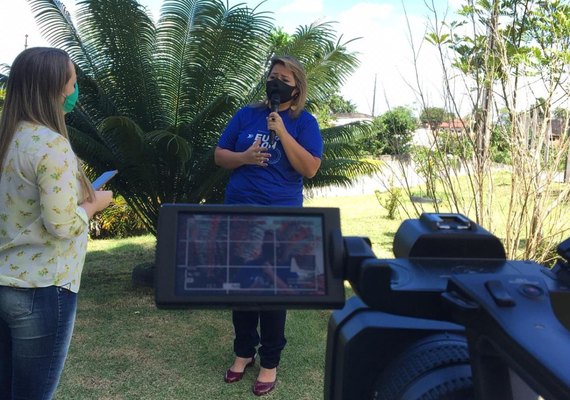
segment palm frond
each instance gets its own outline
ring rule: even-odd
[[[0,64],[0,89],[5,89],[9,73],[10,69],[10,67],[6,64]]]
[[[324,187],[332,185],[350,186],[356,177],[364,175],[371,175],[378,172],[381,169],[379,163],[363,160],[359,160],[344,158],[342,159],[323,159],[320,169],[316,176],[311,179],[305,179],[304,184],[306,188]]]
[[[372,133],[374,128],[373,124],[368,121],[356,121],[347,124],[325,128],[321,130],[324,142],[326,143],[338,141],[347,141],[354,140],[354,138],[365,137]]]
[[[359,64],[357,54],[348,51],[348,46],[354,39],[342,42],[342,36],[337,39],[332,22],[321,22],[299,27],[283,47],[273,49],[278,54],[288,54],[297,58],[304,66],[309,84],[309,99],[314,102],[323,102],[332,93],[336,93],[343,83]]]
[[[90,130],[96,131],[96,126],[100,125],[105,118],[114,115],[121,115],[115,104],[113,98],[109,95],[94,77],[88,75],[80,68],[76,66],[78,83],[80,89],[80,93],[78,105],[72,112],[65,117],[69,120],[73,120],[72,124],[76,124],[75,120],[76,114],[81,113],[79,122],[86,127],[80,127],[79,129],[83,130],[87,129],[86,125],[91,125]]]
[[[73,61],[87,74],[94,76],[98,75],[97,68],[90,56],[90,51],[83,43],[69,13],[61,1],[57,0],[28,0],[33,14],[42,35],[52,46],[65,50],[70,56]]]
[[[156,64],[158,79],[158,84],[164,101],[166,105],[165,112],[166,122],[171,126],[177,126],[184,123],[184,111],[191,106],[185,86],[187,71],[190,67],[192,60],[190,49],[193,41],[194,20],[199,6],[199,1],[179,1],[165,0],[161,9],[161,13],[156,32]]]
[[[224,95],[229,95],[240,98],[251,89],[252,85],[262,73],[259,60],[267,51],[266,39],[271,25],[265,13],[258,13],[242,5],[227,9],[222,1],[192,0],[177,1],[167,0],[163,4],[157,31],[157,59],[158,71],[161,78],[159,84],[170,107],[167,113],[169,122],[173,125],[181,125],[189,123],[202,109],[208,106],[209,99]]]
[[[361,136],[368,135],[372,129],[372,124],[367,122],[361,121],[335,127],[327,128],[321,131],[324,143],[324,148],[321,166],[316,176],[311,179],[306,179],[304,182],[306,187],[322,187],[330,185],[335,185],[348,186],[358,175],[370,175],[379,171],[379,164],[364,160],[364,153],[362,148],[356,143],[355,139]]]
[[[111,98],[119,114],[137,121],[144,130],[150,130],[162,127],[162,111],[156,75],[152,60],[155,49],[155,30],[154,25],[143,7],[134,0],[85,0],[79,3],[77,12],[79,29],[84,43],[88,46],[98,71],[97,79],[104,93]]]
[[[161,201],[170,203],[183,202],[188,195],[189,178],[186,166],[191,163],[194,156],[194,150],[190,142],[185,139],[181,136],[168,131],[155,131],[147,134],[145,140],[153,150],[153,164],[156,170],[156,181],[152,183],[158,190]]]
[[[361,121],[339,126],[322,129],[321,133],[324,143],[324,150],[323,159],[348,158],[353,158],[358,159],[364,156],[363,150],[357,143],[356,139],[369,135],[372,130],[372,124]]]
[[[221,95],[213,99],[195,114],[191,122],[185,125],[179,130],[179,134],[191,141],[197,149],[209,149],[215,146],[221,132],[233,114],[236,107],[236,100],[226,95]],[[200,134],[195,133],[200,132]]]
[[[203,12],[200,16],[196,31],[199,40],[194,43],[193,55],[195,62],[188,77],[195,78],[190,84],[195,90],[191,95],[196,103],[200,104],[206,96],[218,96],[224,93],[238,98],[250,90],[252,86],[263,72],[260,65],[261,61],[265,58],[268,48],[267,38],[272,26],[266,13],[256,13],[247,7],[237,6],[228,9],[224,7],[222,2],[204,1]]]
[[[229,179],[230,171],[216,166],[214,162],[214,150],[212,147],[195,165],[196,170],[201,171],[201,174],[194,176],[192,180],[192,189],[189,193],[187,200],[192,203],[200,203],[204,201],[211,203],[221,203],[225,192],[225,188]]]
[[[72,147],[80,159],[88,160],[90,168],[94,171],[91,177],[92,178],[107,170],[116,168],[115,159],[108,149],[100,140],[85,132],[72,126],[67,126]]]

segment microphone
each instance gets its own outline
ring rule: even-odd
[[[280,95],[277,93],[272,93],[270,100],[271,107],[271,111],[273,112],[277,112],[279,111],[280,101]],[[270,130],[270,145],[273,146],[275,142],[275,138],[276,134],[274,130]]]

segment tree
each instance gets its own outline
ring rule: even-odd
[[[429,126],[432,131],[440,126],[442,122],[446,121],[453,117],[453,114],[449,113],[445,109],[438,107],[427,107],[422,110],[419,118],[421,123]]]
[[[386,112],[375,119],[373,123],[373,130],[374,134],[370,142],[370,147],[375,155],[383,155],[387,154],[394,155],[405,154],[409,153],[414,132],[417,127],[417,122],[411,109],[401,106]]]
[[[351,74],[359,62],[337,38],[330,22],[299,27],[290,37],[275,29],[269,15],[241,4],[231,7],[221,0],[164,0],[158,22],[154,24],[143,7],[134,0],[86,0],[78,3],[76,26],[60,2],[55,0],[29,0],[40,29],[51,44],[67,51],[76,65],[80,90],[80,105],[68,117],[70,139],[78,155],[87,162],[94,175],[109,169],[119,169],[119,174],[111,184],[140,215],[151,232],[156,233],[159,207],[165,203],[208,203],[221,201],[229,173],[215,166],[212,154],[220,133],[238,108],[262,98],[264,94],[264,74],[273,54],[291,54],[302,62],[307,72],[310,104],[319,104]],[[351,136],[366,130],[366,126],[357,124],[343,129],[323,130],[325,149],[321,170],[316,177],[306,182],[308,186],[349,183],[355,174],[374,171],[374,165],[358,160],[359,150],[352,143]]]
[[[339,94],[337,93],[332,95],[327,103],[329,109],[332,114],[345,113],[353,113],[357,111],[357,106],[350,101],[344,98]]]
[[[340,113],[351,113],[356,112],[356,105],[345,99],[338,93],[334,93],[329,96],[327,101],[318,104],[313,106],[314,113],[321,127],[330,127],[334,125],[334,115]]]
[[[558,144],[549,140],[549,119],[552,105],[567,97],[570,53],[570,6],[567,1],[554,0],[490,1],[465,0],[458,13],[458,21],[440,21],[434,7],[435,24],[426,39],[438,48],[442,68],[446,107],[460,116],[460,100],[453,94],[456,87],[462,86],[469,99],[472,112],[466,123],[465,147],[472,151],[461,151],[460,168],[452,167],[440,151],[442,142],[435,134],[434,157],[442,171],[437,177],[439,187],[444,188],[450,206],[454,211],[474,214],[475,221],[492,231],[496,207],[493,197],[494,160],[501,159],[510,162],[509,203],[505,208],[507,232],[501,232],[509,258],[535,259],[540,262],[548,260],[566,228],[560,222],[564,214],[563,204],[570,195],[568,186],[558,189],[556,180],[564,159],[570,158],[568,137],[563,137]],[[472,197],[466,203],[463,190],[456,183],[459,171],[465,171]],[[530,113],[525,102],[528,97],[524,94],[538,96]],[[559,189],[557,197],[550,195]]]
[[[538,97],[535,102],[535,104],[531,106],[530,111],[531,114],[536,114],[539,119],[540,120],[542,120],[548,115],[546,114],[547,110],[550,110],[550,105],[547,104],[547,100],[546,99],[542,97]]]
[[[557,108],[553,110],[553,114],[554,118],[556,118],[566,121],[570,118],[570,109],[568,109],[561,107],[557,107]]]

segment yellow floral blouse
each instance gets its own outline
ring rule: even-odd
[[[29,288],[34,287],[60,286],[75,292],[79,290],[81,273],[83,267],[87,243],[88,217],[84,209],[78,206],[81,191],[77,160],[67,139],[46,127],[25,122],[20,124],[6,155],[0,177],[0,285]]]

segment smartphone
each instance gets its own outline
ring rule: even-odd
[[[92,184],[94,190],[98,190],[99,189],[118,173],[118,170],[111,170],[105,172],[96,179]]]

